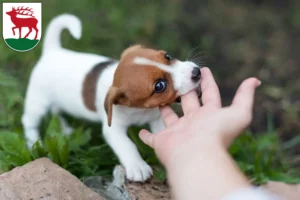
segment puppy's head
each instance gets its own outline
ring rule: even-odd
[[[143,108],[150,108],[162,106],[172,103],[176,100],[176,98],[198,87],[200,82],[200,78],[201,74],[199,66],[198,66],[192,62],[187,61],[183,62],[171,57],[166,51],[160,50],[155,50],[136,45],[125,50],[121,56],[120,62],[115,72],[113,83],[106,96],[105,103],[105,107],[108,117],[108,125],[111,126],[112,112],[113,104],[125,105],[130,107]]]

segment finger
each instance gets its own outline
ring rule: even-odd
[[[244,80],[238,89],[233,100],[232,105],[233,106],[245,109],[248,111],[251,111],[253,106],[255,91],[256,88],[260,85],[260,81],[258,79],[254,78],[249,78],[245,80]]]
[[[240,123],[240,125],[243,128],[247,126],[251,123],[252,117],[252,112],[254,100],[255,90],[260,84],[260,81],[255,78],[251,78],[244,80],[240,86],[239,87],[233,100],[231,107],[235,108],[236,110],[236,116],[239,116]]]
[[[170,106],[163,106],[165,107],[161,107],[160,110],[163,121],[166,127],[167,127],[179,119],[179,117],[177,115]]]
[[[193,90],[191,91],[186,94],[182,96],[181,95],[181,99],[182,109],[184,114],[187,114],[200,107],[200,103],[196,92],[197,91]]]
[[[222,105],[221,106],[221,101],[219,89],[209,68],[205,67],[203,68],[201,68],[202,79],[201,80],[202,100],[204,106],[212,106],[216,108],[220,108]]]
[[[154,135],[147,130],[143,129],[139,132],[139,136],[142,141],[146,144],[152,148],[153,148],[153,137]]]

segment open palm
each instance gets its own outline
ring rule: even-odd
[[[200,106],[196,92],[192,91],[182,97],[182,107],[184,114],[180,119],[173,110],[168,106],[161,108],[161,114],[167,129],[155,134],[150,133],[146,130],[141,130],[140,137],[144,143],[155,149],[156,152],[161,161],[165,164],[179,152],[184,150],[184,147],[196,143],[203,146],[218,143],[226,148],[231,144],[232,140],[236,137],[250,124],[252,117],[252,110],[254,98],[255,88],[261,84],[256,78],[248,78],[241,84],[230,106],[222,108],[219,90],[211,72],[208,68],[201,68],[202,76],[201,85],[203,106]]]

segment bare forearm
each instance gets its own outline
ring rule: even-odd
[[[190,146],[176,155],[170,162],[167,167],[168,175],[173,194],[175,199],[182,199],[186,200],[193,199],[220,199],[226,195],[238,189],[242,188],[251,187],[244,175],[240,171],[226,150],[222,149],[218,144],[210,147],[200,147],[196,145],[194,147]],[[192,152],[198,152],[196,153],[190,153]]]

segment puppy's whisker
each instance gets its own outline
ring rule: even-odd
[[[196,54],[191,58],[189,59],[192,60],[199,57],[205,57],[204,55],[200,55],[205,53],[202,51],[200,52],[199,52]]]
[[[191,61],[194,62],[196,65],[201,66],[202,66],[206,64],[206,60],[200,57],[201,58],[197,58]]]
[[[203,53],[201,51],[199,52],[195,51],[189,58],[189,60],[193,60],[192,59],[199,56],[199,54]]]
[[[204,61],[198,60],[200,61],[195,61],[194,63],[198,64],[202,64],[201,65],[205,63]]]
[[[190,56],[194,55],[193,54],[197,49],[198,48],[201,46],[196,46],[195,49],[194,47],[190,53],[189,52],[187,57],[186,59],[187,61],[190,57]]]
[[[199,57],[192,60],[194,61],[203,60],[204,61],[207,59],[203,57]]]
[[[198,56],[200,57],[196,57],[190,60],[191,61],[193,62],[204,61],[206,60],[206,58],[202,56]]]
[[[200,57],[205,57],[205,53],[207,52],[204,51],[200,51],[198,52],[195,54],[194,54],[193,58]]]
[[[200,48],[200,44],[199,46],[195,47],[188,55],[186,59],[187,61],[192,57],[194,52],[196,52],[197,49]]]
[[[194,61],[197,60],[202,59],[202,56],[197,55],[195,56],[194,57],[190,59],[190,61]]]

